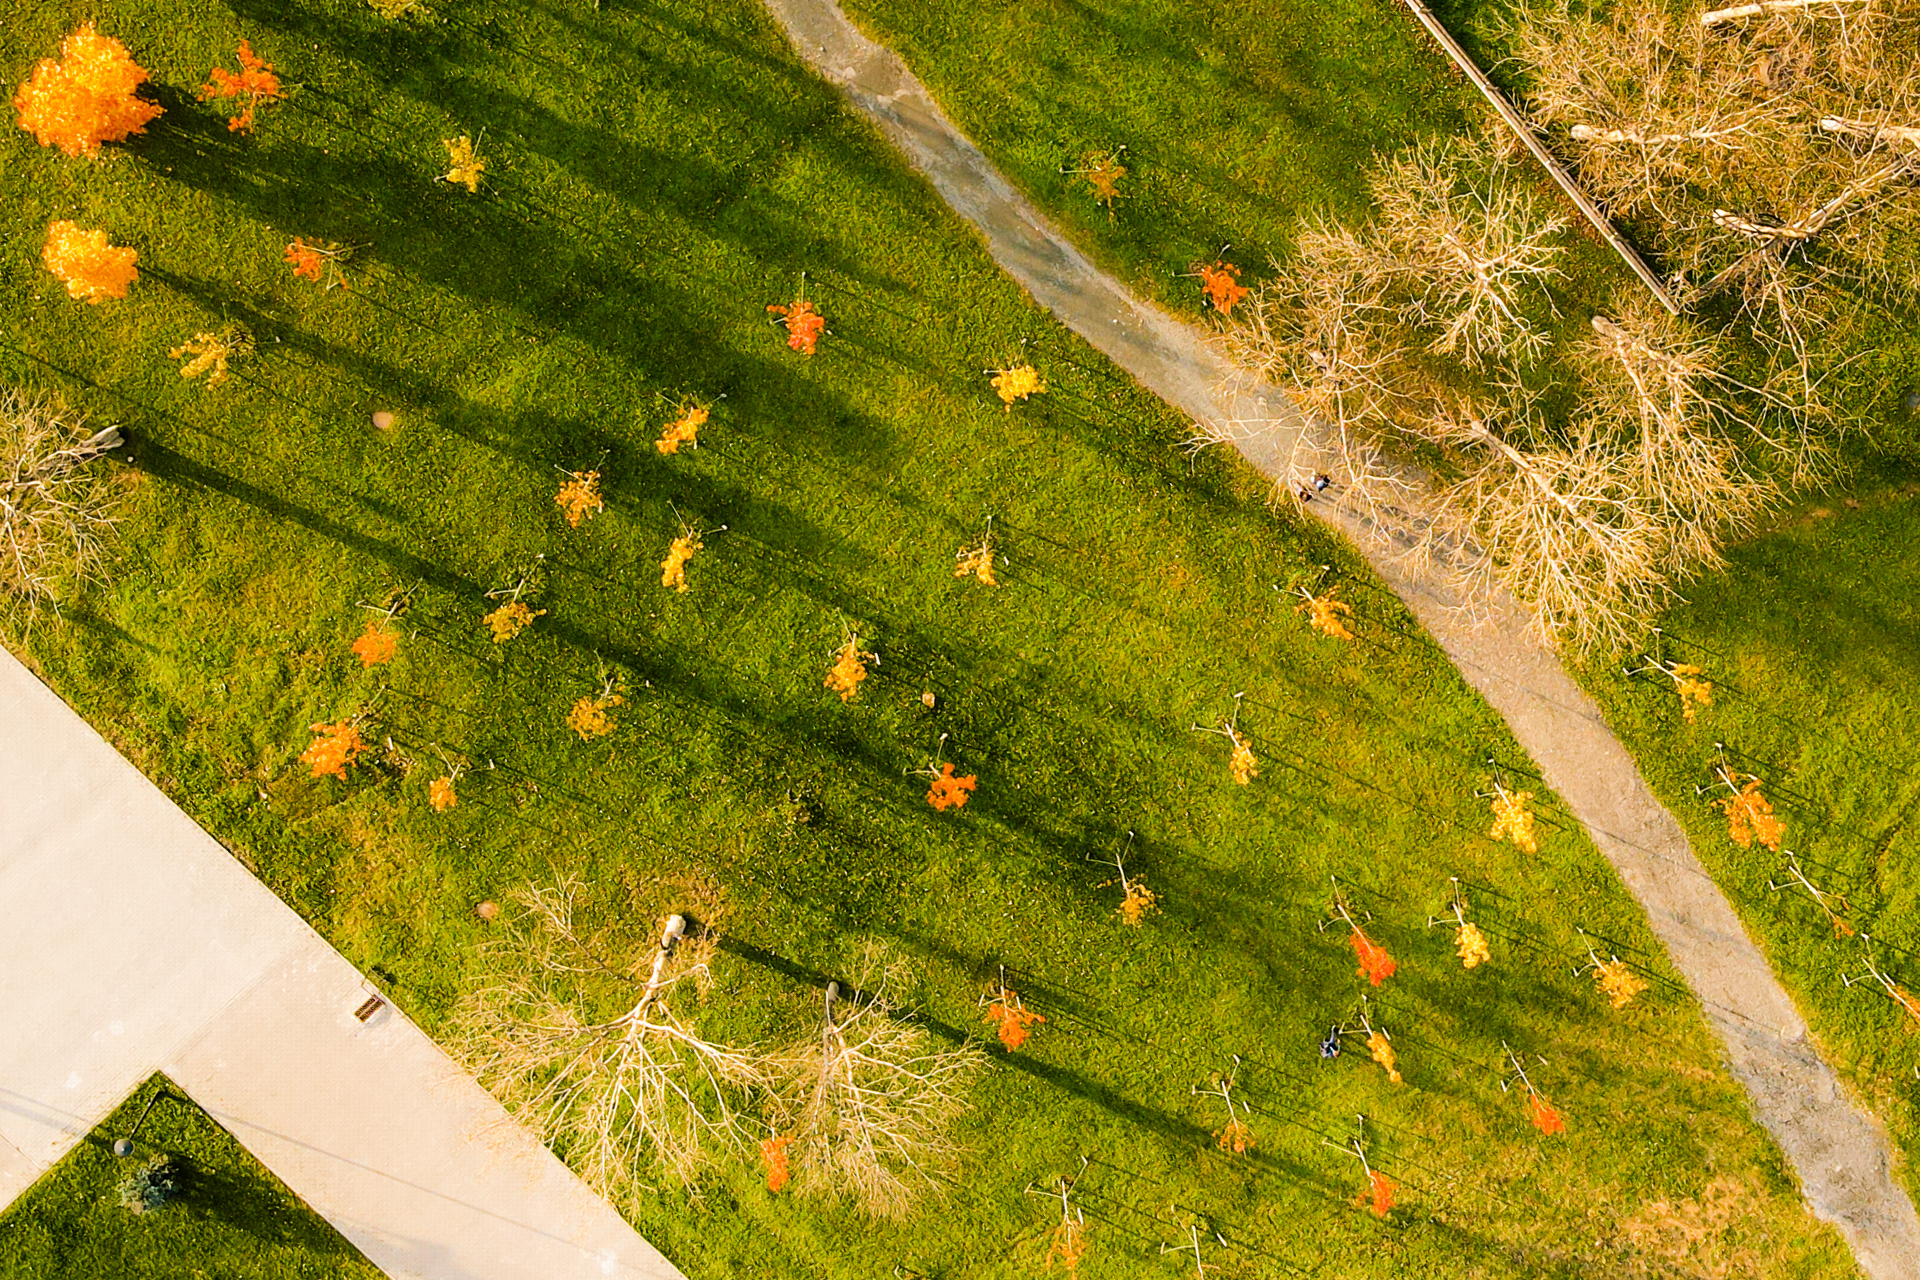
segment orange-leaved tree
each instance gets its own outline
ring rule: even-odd
[[[1005,411],[1009,412],[1014,404],[1047,391],[1047,383],[1031,363],[1018,366],[987,371],[993,374],[991,385],[1003,403]]]
[[[654,443],[660,454],[675,454],[684,446],[698,448],[698,432],[710,419],[711,408],[695,403],[685,405],[680,415],[663,429],[662,434]]]
[[[309,241],[302,237],[296,237],[286,247],[283,257],[288,264],[293,275],[322,285],[324,291],[347,284],[342,265],[352,257],[352,246],[321,240]]]
[[[1088,1243],[1084,1212],[1069,1200],[1078,1175],[1074,1179],[1060,1178],[1057,1190],[1042,1190],[1029,1183],[1025,1193],[1059,1200],[1060,1218],[1047,1233],[1046,1268],[1050,1274],[1058,1262],[1070,1280],[1076,1280],[1079,1267],[1088,1249]],[[1082,1173],[1087,1165],[1083,1156]]]
[[[448,154],[449,169],[440,177],[442,181],[463,186],[471,193],[477,193],[488,161],[478,150],[475,141],[468,135],[463,134],[455,138],[442,140]]]
[[[1217,261],[1211,264],[1194,266],[1194,271],[1201,281],[1204,295],[1212,308],[1223,316],[1229,316],[1236,304],[1249,295],[1250,289],[1238,283],[1239,269],[1231,263]]]
[[[1043,1015],[1027,1007],[1019,994],[1006,985],[1003,966],[999,983],[980,997],[979,1003],[985,1010],[984,1020],[994,1027],[998,1041],[1009,1051],[1019,1050],[1030,1037],[1032,1027],[1048,1021]]]
[[[1256,1138],[1246,1119],[1251,1113],[1250,1105],[1233,1096],[1237,1074],[1242,1061],[1240,1055],[1234,1055],[1232,1069],[1224,1073],[1213,1073],[1209,1079],[1209,1087],[1190,1086],[1191,1095],[1219,1098],[1225,1108],[1227,1116],[1226,1124],[1213,1132],[1216,1148],[1234,1154],[1246,1154],[1256,1146]]]
[[[1751,848],[1756,841],[1769,850],[1778,853],[1784,836],[1784,825],[1775,817],[1772,805],[1761,792],[1762,780],[1755,775],[1742,775],[1738,778],[1724,763],[1715,769],[1717,780],[1728,789],[1729,794],[1711,802],[1727,816],[1729,837],[1743,848]]]
[[[1396,1184],[1380,1171],[1368,1168],[1366,1172],[1369,1180],[1369,1188],[1361,1193],[1357,1203],[1369,1209],[1376,1217],[1384,1219],[1388,1215],[1395,1203]]]
[[[1591,940],[1582,928],[1581,933],[1586,942],[1590,962],[1576,971],[1589,970],[1593,973],[1597,990],[1608,998],[1611,1005],[1616,1010],[1624,1008],[1643,992],[1649,989],[1649,983],[1638,975],[1628,963],[1614,953],[1604,960],[1595,951]]]
[[[615,675],[602,671],[600,691],[596,695],[582,696],[573,703],[566,718],[566,724],[585,742],[611,734],[617,726],[611,712],[626,701],[620,690],[620,682]]]
[[[92,23],[84,23],[63,41],[61,61],[42,60],[13,97],[21,128],[33,133],[41,146],[56,146],[69,156],[97,155],[101,145],[144,132],[146,124],[163,112],[161,105],[136,97],[136,89],[148,80],[148,73],[134,62],[125,45],[111,37],[98,35]]]
[[[361,735],[357,719],[332,723],[322,722],[309,726],[315,738],[298,759],[309,766],[312,777],[333,776],[344,780],[347,776],[347,770],[369,746]]]
[[[1349,1139],[1343,1147],[1323,1139],[1323,1145],[1334,1146],[1359,1159],[1368,1184],[1355,1200],[1356,1206],[1367,1209],[1379,1218],[1386,1218],[1395,1204],[1398,1185],[1385,1174],[1371,1165],[1367,1152],[1368,1142],[1365,1136],[1366,1119],[1361,1115],[1359,1133]]]
[[[1224,737],[1230,743],[1229,771],[1236,785],[1247,786],[1259,773],[1259,759],[1253,751],[1249,740],[1237,732],[1237,721],[1240,703],[1245,693],[1235,694],[1235,711],[1232,717],[1225,721],[1219,727],[1209,729],[1200,725],[1191,726],[1192,730],[1211,733]]]
[[[50,223],[42,255],[43,263],[66,287],[71,297],[96,305],[104,300],[125,298],[132,283],[137,281],[137,250],[110,245],[106,231],[83,228],[71,221],[57,220]]]
[[[997,549],[990,522],[988,530],[978,542],[964,546],[955,553],[956,566],[954,572],[956,578],[973,578],[987,586],[999,586],[994,571],[994,562]]]
[[[928,803],[938,811],[963,808],[976,788],[977,780],[975,775],[956,775],[952,763],[942,763],[936,774],[931,767],[926,771],[932,782],[927,797]]]
[[[1384,1029],[1373,1026],[1365,1010],[1364,1004],[1360,1015],[1362,1027],[1367,1036],[1366,1043],[1372,1060],[1383,1068],[1392,1084],[1403,1084],[1403,1077],[1398,1068],[1397,1054],[1392,1045],[1390,1036]]]
[[[1494,841],[1510,840],[1515,848],[1530,854],[1539,852],[1530,805],[1534,793],[1530,791],[1509,791],[1496,779],[1493,784],[1494,790],[1490,798],[1494,823],[1489,834]]]
[[[1311,627],[1334,639],[1350,641],[1356,638],[1346,621],[1352,614],[1351,606],[1335,597],[1336,587],[1316,596],[1308,587],[1302,587],[1297,590],[1303,601],[1295,607],[1295,612],[1305,612]]]
[[[1385,948],[1370,938],[1353,918],[1336,879],[1334,883],[1335,894],[1328,921],[1322,925],[1323,929],[1335,919],[1345,922],[1349,929],[1349,942],[1359,963],[1358,976],[1366,977],[1375,988],[1397,971],[1397,963]]]
[[[786,326],[788,333],[787,344],[789,348],[808,356],[815,355],[820,337],[826,332],[826,321],[811,301],[803,297],[797,298],[789,305],[772,304],[766,310],[780,317],[779,322]]]
[[[511,600],[483,616],[482,621],[490,630],[494,643],[504,643],[516,637],[538,617],[546,615],[546,610],[533,610],[521,600]]]
[[[787,1186],[791,1178],[790,1160],[786,1150],[795,1140],[793,1136],[773,1134],[759,1143],[759,1153],[766,1170],[766,1185],[769,1192],[778,1193]]]
[[[254,336],[244,325],[230,324],[217,331],[201,331],[180,345],[169,350],[169,358],[184,360],[180,373],[183,378],[191,379],[204,376],[206,386],[223,384],[230,377],[230,365],[251,355],[255,348]]]
[[[1139,927],[1149,913],[1158,908],[1158,896],[1139,877],[1130,878],[1124,868],[1125,851],[1123,850],[1110,859],[1097,858],[1089,851],[1084,860],[1111,866],[1115,869],[1123,892],[1123,900],[1116,909],[1116,913],[1127,925]],[[1115,881],[1108,881],[1097,887],[1106,887]],[[1129,831],[1129,846],[1134,834]]]
[[[1551,1136],[1564,1133],[1566,1129],[1563,1117],[1535,1087],[1518,1057],[1503,1040],[1502,1044],[1507,1056],[1510,1069],[1509,1075],[1501,1080],[1502,1091],[1510,1090],[1516,1081],[1523,1085],[1528,1095],[1530,1121],[1544,1135]]]
[[[398,634],[387,629],[379,619],[369,619],[364,632],[351,645],[352,652],[360,659],[363,669],[391,662],[396,655],[399,638]]]
[[[554,501],[561,509],[570,527],[577,528],[594,514],[604,509],[605,503],[600,488],[600,473],[596,470],[563,472],[567,478],[555,495]]]
[[[1086,183],[1095,200],[1106,208],[1111,221],[1113,210],[1113,203],[1121,194],[1118,183],[1129,173],[1121,158],[1127,148],[1123,146],[1111,150],[1086,152],[1081,159],[1081,168],[1062,171],[1072,176],[1079,177]]]
[[[1455,929],[1455,951],[1464,968],[1471,970],[1490,960],[1490,949],[1486,935],[1480,927],[1466,918],[1467,901],[1459,876],[1450,877],[1453,892],[1449,907]],[[1443,917],[1428,917],[1427,928],[1446,921]]]
[[[689,590],[685,572],[686,566],[696,553],[704,549],[703,539],[705,531],[682,520],[680,533],[671,543],[666,557],[661,564],[663,586],[670,587],[683,594]],[[721,526],[720,531],[724,531],[725,526]]]
[[[282,87],[273,65],[255,55],[248,41],[244,39],[239,42],[237,53],[240,70],[235,73],[217,65],[209,71],[209,81],[196,93],[200,101],[207,102],[215,99],[230,100],[241,109],[228,122],[230,132],[251,132],[258,108],[282,97]]]
[[[824,686],[835,691],[843,702],[852,702],[858,697],[860,685],[867,677],[867,663],[878,665],[877,655],[860,648],[858,632],[849,630],[845,644],[836,653],[835,661],[824,682]]]

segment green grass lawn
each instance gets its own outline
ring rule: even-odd
[[[0,1212],[0,1276],[8,1280],[172,1280],[201,1276],[232,1280],[281,1280],[292,1277],[374,1280],[383,1274],[263,1167],[222,1127],[159,1075],[148,1081],[17,1201]],[[140,1215],[122,1207],[119,1188],[131,1169],[158,1155],[174,1157],[180,1170],[178,1199]],[[112,1141],[129,1133],[152,1101],[130,1157],[118,1158],[111,1151]]]
[[[900,53],[967,134],[1075,240],[1142,290],[1177,310],[1200,312],[1203,298],[1193,265],[1223,258],[1239,267],[1248,284],[1272,277],[1302,224],[1320,219],[1357,225],[1370,215],[1367,170],[1374,159],[1422,139],[1476,131],[1493,113],[1397,0],[1337,0],[1331,3],[1128,0],[1027,4],[988,0],[930,6],[910,0],[848,0],[848,14]],[[1626,272],[1575,217],[1554,299],[1560,311],[1591,309]],[[1083,176],[1086,156],[1119,148],[1129,170],[1110,209],[1098,202]],[[1550,180],[1541,173],[1538,184],[1548,207],[1558,207]]]
[[[1841,977],[1865,977],[1864,954],[1905,990],[1920,989],[1920,848],[1913,836],[1917,789],[1910,763],[1920,746],[1915,690],[1920,687],[1920,560],[1912,539],[1920,511],[1912,483],[1880,490],[1857,505],[1832,498],[1731,551],[1728,569],[1693,588],[1689,602],[1666,616],[1657,658],[1700,665],[1714,683],[1713,704],[1685,722],[1670,680],[1657,674],[1630,682],[1609,671],[1588,674],[1615,723],[1800,1002],[1820,1040],[1909,1156],[1906,1177],[1915,1186],[1911,1157],[1920,1147],[1920,1025],[1874,980],[1849,989]],[[1735,845],[1720,812],[1709,808],[1718,743],[1739,774],[1758,776],[1786,829],[1781,853]],[[1839,930],[1788,870],[1786,850],[1796,852],[1812,885],[1845,900],[1831,904],[1857,937]]]
[[[1316,5],[1161,4],[1111,0],[1043,7],[994,3],[927,6],[904,0],[851,0],[849,11],[901,51],[967,131],[1081,241],[1172,307],[1199,310],[1199,282],[1178,275],[1226,239],[1249,268],[1284,254],[1295,226],[1316,212],[1351,221],[1366,214],[1360,172],[1372,154],[1466,126],[1479,101],[1396,0]],[[1692,602],[1661,621],[1680,656],[1725,679],[1721,707],[1686,726],[1665,677],[1627,686],[1603,663],[1586,678],[1773,958],[1785,981],[1909,1153],[1914,1149],[1915,1046],[1903,1013],[1890,1000],[1840,986],[1838,972],[1858,973],[1858,945],[1807,927],[1810,909],[1765,888],[1785,873],[1782,858],[1736,848],[1694,787],[1709,781],[1713,741],[1722,739],[1760,762],[1749,767],[1809,796],[1807,816],[1789,818],[1789,844],[1812,839],[1842,890],[1851,893],[1896,966],[1917,919],[1894,886],[1905,869],[1895,850],[1910,799],[1900,764],[1912,710],[1904,700],[1913,637],[1879,624],[1883,613],[1900,616],[1913,591],[1905,553],[1916,520],[1910,503],[1883,504],[1903,490],[1920,449],[1920,417],[1901,402],[1920,381],[1920,330],[1909,311],[1870,318],[1834,387],[1870,428],[1841,445],[1850,469],[1832,495],[1803,498],[1794,519],[1823,502],[1843,515],[1842,494],[1870,503],[1873,513],[1757,539],[1738,550],[1728,568],[1685,590]],[[1503,4],[1466,0],[1434,7],[1499,82],[1520,90],[1497,33]],[[1124,144],[1136,165],[1134,193],[1109,218],[1068,174],[1082,152]],[[1584,321],[1577,274],[1568,319]],[[1588,245],[1580,271],[1606,272]],[[1839,699],[1850,707],[1844,715],[1812,712]],[[1920,956],[1902,979],[1920,985]]]
[[[130,429],[127,529],[109,581],[9,635],[74,705],[429,1028],[443,1028],[491,931],[473,907],[563,872],[584,877],[629,939],[700,892],[725,898],[731,938],[709,1027],[740,1040],[808,1036],[821,985],[876,940],[917,965],[922,1015],[945,1034],[986,1033],[976,1002],[1000,967],[1049,1021],[984,1079],[947,1198],[899,1225],[769,1194],[742,1158],[692,1198],[668,1187],[631,1209],[636,1225],[691,1276],[1016,1276],[1040,1270],[1050,1206],[1023,1189],[1076,1171],[1096,1241],[1087,1274],[1176,1274],[1158,1247],[1196,1227],[1230,1241],[1207,1256],[1258,1276],[1328,1264],[1345,1276],[1607,1275],[1664,1265],[1807,1277],[1851,1274],[1837,1236],[1810,1221],[1623,888],[1547,795],[1537,856],[1487,839],[1488,757],[1518,786],[1526,768],[1505,731],[1392,599],[1324,533],[1266,511],[1260,480],[1224,460],[1181,455],[1185,424],[1033,307],[927,191],[799,65],[754,4],[476,4],[424,25],[389,26],[359,3],[109,4],[92,14],[152,68],[169,113],[111,162],[68,162],[12,130],[0,144],[0,360],[9,379],[47,386]],[[1393,1087],[1359,1048],[1323,1063],[1314,1046],[1368,994],[1339,930],[1320,931],[1335,874],[1402,967],[1376,994],[1407,1082]],[[130,298],[95,309],[69,301],[37,260],[51,218],[103,227],[142,254]],[[243,138],[190,95],[243,36],[300,88]],[[166,349],[229,322],[251,327],[259,353],[222,388],[182,380]],[[365,711],[377,750],[343,782],[308,776],[308,726]],[[1587,957],[1576,926],[1642,967],[1655,988],[1617,1013],[1572,968]],[[1216,1149],[1223,1114],[1193,1092],[1239,1055],[1257,1143],[1249,1156]],[[72,15],[16,4],[0,58],[16,78],[53,49]],[[1351,644],[1309,632],[1287,590],[1323,572],[1356,607]],[[1460,875],[1495,950],[1490,966],[1462,972],[1437,914]],[[1498,1081],[1502,1042],[1521,1052],[1571,1131],[1545,1139]],[[1343,1144],[1358,1115],[1404,1202],[1382,1223],[1352,1203],[1364,1179]],[[765,307],[792,299],[803,274],[832,329],[812,359],[787,350]],[[323,292],[281,261],[293,235],[353,245],[348,287]],[[347,646],[396,591],[411,598],[397,661],[362,672]],[[530,571],[542,619],[510,644],[491,644],[479,618]],[[563,720],[608,672],[624,686],[616,733],[582,743]],[[684,395],[715,402],[700,449],[664,457],[651,443]],[[571,530],[552,501],[565,469],[602,472],[608,509]],[[467,132],[493,157],[481,195],[439,184],[446,139]],[[851,627],[881,660],[852,704],[821,686]],[[1123,850],[1165,909],[1131,930],[1102,859]],[[934,813],[916,771],[941,757],[980,779],[964,811]],[[997,589],[954,577],[954,554],[991,524],[1006,559]],[[659,563],[684,522],[709,530],[683,596],[661,587]],[[982,371],[1030,359],[1051,389],[1006,412]],[[1218,726],[1237,698],[1262,776],[1236,787]],[[427,784],[463,761],[459,806],[434,813]]]

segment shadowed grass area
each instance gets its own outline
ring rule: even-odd
[[[917,965],[920,1015],[947,1036],[986,1034],[977,1001],[1000,968],[1048,1022],[980,1084],[964,1161],[918,1217],[888,1225],[767,1192],[743,1154],[691,1196],[665,1187],[630,1208],[634,1223],[690,1275],[1018,1275],[1041,1266],[1050,1206],[1022,1190],[1080,1170],[1099,1274],[1162,1274],[1159,1246],[1198,1225],[1229,1240],[1208,1262],[1361,1276],[1602,1275],[1714,1249],[1772,1275],[1847,1275],[1837,1237],[1809,1221],[1618,881],[1545,793],[1537,855],[1486,838],[1491,777],[1530,787],[1513,742],[1389,595],[1321,531],[1266,511],[1259,480],[1222,460],[1181,455],[1185,424],[1033,307],[926,191],[796,63],[755,5],[479,3],[396,27],[356,3],[118,4],[97,16],[153,70],[169,114],[108,162],[66,163],[15,130],[0,142],[0,298],[6,377],[48,385],[129,429],[127,530],[111,580],[10,635],[71,702],[425,1025],[442,1030],[493,931],[473,908],[561,872],[588,880],[611,946],[650,946],[660,913],[717,895],[730,937],[703,1026],[738,1041],[814,1036],[820,989],[876,940]],[[140,250],[143,279],[123,304],[69,302],[36,260],[48,219],[100,226]],[[298,89],[238,137],[191,95],[243,35]],[[183,381],[165,349],[234,321],[252,328],[259,352],[224,388]],[[1377,992],[1358,979],[1342,927],[1321,931],[1334,874],[1402,967]],[[313,725],[363,713],[373,751],[340,783],[298,763]],[[1366,995],[1399,1051],[1398,1087],[1357,1046],[1327,1062],[1315,1047]],[[1656,989],[1617,1013],[1594,991],[1578,926],[1641,967]],[[1215,1145],[1226,1116],[1194,1092],[1238,1056],[1257,1144],[1237,1157]],[[1492,964],[1466,973],[1437,926],[1457,875],[1495,946]],[[1571,1132],[1544,1139],[1499,1082],[1503,1041],[1523,1054]],[[1382,1223],[1352,1204],[1365,1179],[1344,1144],[1357,1114],[1404,1204]],[[322,292],[281,260],[293,235],[353,246],[346,287]],[[791,352],[765,309],[806,289],[831,325],[816,357]],[[33,10],[8,27],[0,55],[15,75],[56,46],[65,16]],[[1291,589],[1317,582],[1355,605],[1352,643],[1309,631]],[[397,660],[363,670],[347,647],[384,605],[405,598]],[[851,704],[822,687],[832,655],[854,629],[880,660]],[[564,717],[608,675],[624,690],[611,737],[582,742]],[[575,530],[553,504],[563,470],[602,473],[608,508]],[[523,579],[541,618],[520,638],[495,645],[479,619]],[[446,138],[470,133],[492,159],[478,196],[442,183]],[[1122,852],[1164,908],[1135,930],[1121,923],[1110,858]],[[699,449],[664,456],[652,442],[686,396],[715,405]],[[919,770],[940,759],[979,779],[964,810],[935,813]],[[1004,557],[997,589],[954,576],[955,554],[990,527]],[[1031,360],[1050,390],[1009,412],[984,371]],[[684,525],[707,530],[683,595],[661,586],[659,564]],[[1236,787],[1216,728],[1236,711],[1262,774]],[[1722,1195],[1735,1209],[1693,1245],[1662,1224]],[[426,788],[458,763],[458,806],[434,813]]]
[[[307,1277],[375,1280],[383,1274],[254,1159],[230,1134],[161,1076],[154,1076],[18,1200],[0,1212],[0,1275],[10,1280],[159,1280],[202,1275],[244,1280]],[[173,1158],[177,1172],[177,1198],[139,1215],[121,1206],[120,1187],[131,1171],[158,1155]],[[124,1158],[113,1155],[112,1142],[133,1132],[144,1111],[132,1153]]]

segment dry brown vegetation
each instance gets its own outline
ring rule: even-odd
[[[1379,218],[1362,228],[1316,226],[1299,237],[1300,261],[1248,301],[1224,337],[1239,366],[1286,389],[1313,425],[1296,448],[1289,492],[1320,471],[1334,478],[1332,496],[1408,549],[1447,564],[1466,599],[1481,603],[1509,593],[1533,608],[1541,633],[1587,647],[1621,644],[1661,605],[1677,582],[1716,560],[1718,544],[1773,501],[1779,489],[1749,457],[1772,450],[1793,474],[1813,467],[1814,436],[1779,429],[1769,416],[1778,399],[1731,377],[1721,341],[1630,291],[1568,353],[1580,382],[1572,420],[1553,421],[1543,408],[1550,297],[1565,222],[1544,212],[1504,157],[1484,145],[1422,146],[1380,162],[1372,178]]]
[[[51,398],[9,388],[0,391],[0,595],[23,599],[30,607],[53,599],[62,586],[84,575],[100,560],[105,538],[116,521],[114,495],[103,469],[87,465],[121,444],[121,432],[114,426],[89,434],[75,415]]]
[[[1775,389],[1797,395],[1804,411],[1819,414],[1817,364],[1833,340],[1819,331],[1848,319],[1862,296],[1891,299],[1915,286],[1920,218],[1912,182],[1920,173],[1920,7],[1911,0],[1831,0],[1816,4],[1790,0],[1695,13],[1624,5],[1603,19],[1577,14],[1563,4],[1533,8],[1512,30],[1534,117],[1574,156],[1581,179],[1607,206],[1644,224],[1685,283],[1707,295],[1727,290],[1740,298],[1756,338],[1774,348],[1778,365],[1796,375]]]

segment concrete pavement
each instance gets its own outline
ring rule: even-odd
[[[0,648],[0,1208],[11,1202],[155,1070],[163,1071],[388,1275],[425,1280],[563,1280],[566,1276],[678,1280],[681,1274],[390,1004],[362,1023],[354,1012],[373,991],[360,973],[6,651]]]

